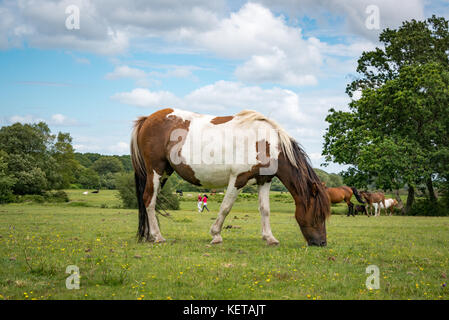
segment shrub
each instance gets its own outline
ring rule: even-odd
[[[137,208],[137,201],[135,189],[134,173],[124,173],[117,175],[115,183],[118,191],[118,198],[122,201],[123,207],[128,208]],[[159,193],[156,205],[156,209],[171,210],[179,210],[180,206],[178,196],[174,192],[171,180],[169,179],[166,183],[164,187]]]
[[[56,203],[69,202],[69,199],[67,193],[61,190],[60,191],[50,192],[46,192],[41,195],[32,194],[24,195],[18,195],[12,200],[15,202],[21,203],[25,202],[46,203]]]
[[[63,190],[59,190],[54,192],[53,193],[49,192],[46,193],[48,201],[53,202],[69,202],[69,198],[66,192],[62,191]]]
[[[134,209],[138,207],[136,196],[135,188],[134,175],[133,173],[128,173],[126,174],[119,174],[116,178],[116,185],[118,192],[118,196],[122,203],[124,208],[134,208]]]
[[[447,207],[442,200],[435,202],[433,202],[428,199],[417,199],[413,205],[408,215],[415,216],[449,216],[449,211]]]

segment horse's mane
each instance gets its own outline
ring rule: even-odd
[[[279,138],[281,147],[283,152],[287,157],[293,166],[297,166],[296,160],[293,153],[292,143],[292,139],[284,129],[278,124],[273,120],[266,117],[260,113],[256,111],[252,110],[243,110],[235,115],[236,119],[236,123],[241,124],[251,123],[255,121],[262,121],[266,122],[272,126],[278,133]]]
[[[290,141],[291,142],[292,150],[296,164],[292,169],[294,174],[293,183],[300,197],[308,200],[313,196],[315,199],[314,207],[316,213],[314,217],[315,222],[321,222],[327,219],[330,215],[330,202],[325,187],[311,165],[309,157],[295,140],[292,137]],[[309,205],[308,201],[304,201],[304,206],[307,211]]]

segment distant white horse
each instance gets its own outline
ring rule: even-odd
[[[394,207],[398,205],[398,201],[395,199],[387,198],[389,199],[385,199],[385,203],[386,209],[383,205],[382,202],[377,203],[373,203],[373,205],[375,209],[375,216],[380,216],[380,209],[385,209],[385,211],[387,212],[386,208],[387,209],[390,209],[390,215],[389,213],[390,217],[393,212],[394,208]]]

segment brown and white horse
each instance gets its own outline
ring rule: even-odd
[[[385,215],[386,213],[385,197],[384,193],[380,192],[372,193],[365,191],[360,191],[360,195],[366,200],[369,206],[369,212],[371,216],[372,214],[373,207],[375,203],[379,203],[383,204],[383,208],[385,209]],[[375,210],[375,215],[377,216],[376,212],[377,210],[376,208]],[[379,210],[379,215],[380,213],[380,208]]]
[[[217,217],[210,230],[213,245],[222,242],[221,232],[224,221],[244,185],[258,184],[259,206],[262,223],[262,238],[270,245],[279,243],[272,233],[269,218],[270,211],[269,194],[272,178],[277,176],[293,196],[296,208],[295,217],[308,244],[323,246],[327,243],[325,222],[330,213],[330,205],[325,190],[310,164],[307,156],[297,143],[276,123],[255,111],[245,110],[233,116],[218,117],[169,108],[158,111],[147,117],[140,117],[135,123],[131,143],[131,155],[135,172],[136,190],[139,206],[139,220],[138,237],[142,240],[158,242],[166,241],[161,234],[155,212],[157,194],[173,171],[192,184],[209,188],[219,188],[228,186]]]

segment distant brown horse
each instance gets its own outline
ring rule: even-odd
[[[360,193],[362,197],[366,200],[369,206],[369,213],[372,215],[373,204],[376,203],[382,203],[386,214],[387,211],[385,203],[385,196],[383,192],[370,193],[370,192],[365,191],[361,191]],[[379,215],[380,213],[380,207],[379,209]]]
[[[326,190],[331,204],[338,203],[345,201],[347,203],[348,207],[348,212],[347,216],[351,215],[354,216],[353,207],[354,206],[352,202],[351,201],[352,195],[354,194],[358,201],[362,203],[365,203],[361,197],[360,196],[356,188],[345,186],[341,186],[339,187],[332,187],[330,188],[326,187]],[[322,184],[325,185],[325,183]]]

